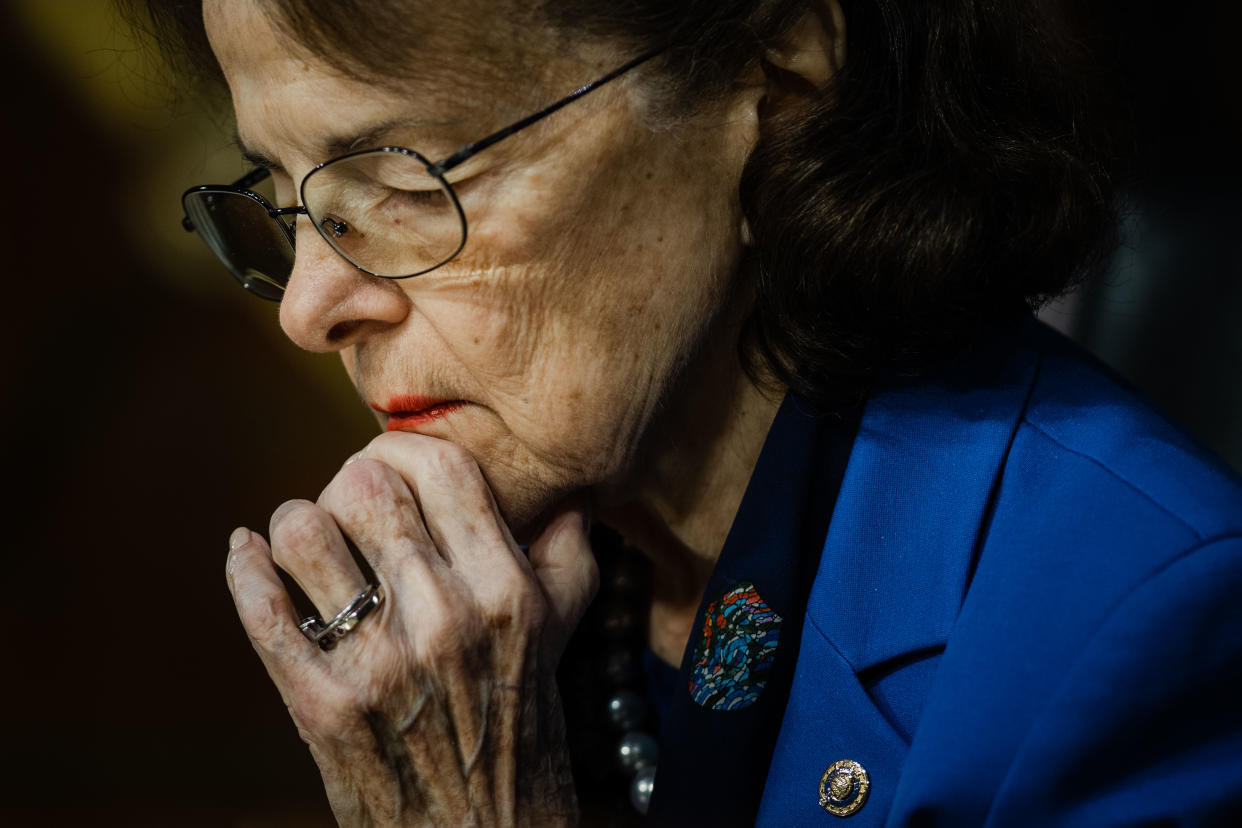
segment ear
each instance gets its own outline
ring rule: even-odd
[[[813,0],[800,20],[787,32],[783,41],[779,46],[768,49],[763,56],[764,69],[768,79],[770,102],[776,102],[791,94],[808,94],[822,89],[845,64],[846,56],[845,18],[838,0]]]
[[[765,50],[757,67],[750,65],[730,102],[730,114],[721,122],[731,126],[736,141],[725,145],[735,148],[737,152],[721,152],[717,155],[729,163],[735,184],[740,181],[747,160],[757,144],[769,117],[785,112],[796,114],[797,110],[822,99],[821,91],[845,64],[846,54],[845,18],[838,0],[810,0],[802,17],[783,36],[780,43]],[[736,234],[742,247],[754,246],[753,234],[746,218],[741,216]]]

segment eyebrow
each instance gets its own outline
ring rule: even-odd
[[[369,149],[380,145],[380,139],[384,136],[399,130],[425,127],[429,125],[442,126],[452,122],[445,120],[433,120],[415,117],[403,117],[380,122],[366,127],[365,129],[326,138],[319,145],[319,152],[321,160],[325,161],[358,149]],[[275,172],[284,170],[282,165],[272,159],[256,148],[248,147],[238,132],[234,132],[234,142],[243,158],[254,166]]]
[[[281,166],[258,151],[247,147],[241,138],[235,132],[234,139],[234,143],[239,151],[242,158],[249,164],[254,167],[265,169],[271,172],[282,170]]]

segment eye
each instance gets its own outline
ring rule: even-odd
[[[410,156],[385,154],[368,160],[372,162],[366,168],[366,176],[374,189],[374,202],[388,210],[431,209],[441,209],[450,204],[450,199],[439,179],[429,174],[422,163]]]
[[[447,203],[448,197],[444,190],[438,186],[434,189],[416,189],[412,190],[392,189],[390,197],[397,205],[418,207],[431,206],[437,206]]]

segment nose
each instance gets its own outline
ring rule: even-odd
[[[280,323],[287,336],[301,348],[315,352],[339,351],[358,343],[378,332],[399,324],[409,313],[411,303],[398,282],[364,273],[337,254],[303,218],[297,222],[297,240],[294,267],[280,304]]]

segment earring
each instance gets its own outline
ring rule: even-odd
[[[740,236],[741,242],[744,247],[752,247],[754,244],[754,238],[747,218],[743,215],[740,226]]]

